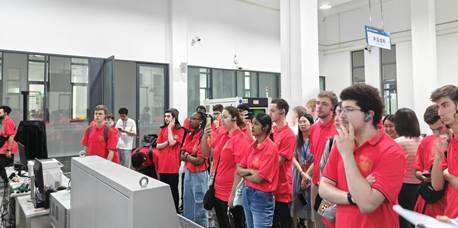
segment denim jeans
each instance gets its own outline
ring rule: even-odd
[[[245,212],[246,224],[246,228],[263,228],[272,227],[273,216],[274,212],[275,204],[274,197],[272,192],[264,192],[254,189],[250,187],[246,186],[243,193],[243,207]]]
[[[183,216],[204,227],[208,227],[208,218],[207,211],[203,207],[203,198],[205,194],[208,189],[208,172],[206,171],[195,173],[190,172],[187,168],[185,168],[184,189],[184,205]]]
[[[121,165],[126,167],[129,168],[131,167],[131,156],[132,150],[118,149],[119,154],[120,162]]]

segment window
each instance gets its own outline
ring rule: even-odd
[[[165,101],[165,88],[166,70],[164,66],[158,65],[141,64],[138,69],[139,91],[138,89],[139,97],[139,119],[138,123],[139,133],[140,136],[153,133],[158,133],[159,128],[163,123],[163,114],[166,106]]]
[[[385,106],[384,114],[394,114],[397,110],[397,88],[396,57],[396,49],[395,45],[392,45],[391,50],[381,49],[381,86],[383,93],[384,104]]]
[[[352,69],[352,84],[363,83],[365,82],[365,76],[364,57],[364,50],[360,50],[356,51],[352,51],[351,53]]]
[[[198,105],[203,104],[205,99],[212,99],[238,97],[268,97],[277,98],[280,93],[280,74],[276,73],[262,72],[236,70],[218,69],[199,67],[194,67],[190,66],[188,69],[188,114],[192,113]]]
[[[89,72],[88,59],[76,58],[71,58],[71,75],[72,97],[72,120],[76,121],[83,120],[87,120],[88,99],[87,94],[88,96],[88,86]]]
[[[43,55],[30,54],[28,57],[28,86],[29,94],[28,109],[29,107],[28,118],[30,120],[44,120],[45,94],[45,84],[47,72],[47,57]]]
[[[324,76],[319,76],[319,84],[320,92],[327,90],[326,89],[326,77]]]

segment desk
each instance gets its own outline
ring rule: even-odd
[[[35,208],[33,202],[31,202],[29,194],[25,196],[21,196],[16,198],[18,215],[17,220],[21,220],[16,222],[17,228],[48,228],[50,225],[49,209],[39,208]]]

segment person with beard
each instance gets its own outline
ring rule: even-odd
[[[164,112],[164,125],[160,129],[159,136],[158,136],[156,149],[157,149],[159,156],[158,161],[158,165],[157,169],[159,173],[159,179],[163,182],[169,184],[171,189],[175,207],[176,211],[178,212],[179,195],[178,188],[179,179],[180,157],[181,144],[183,140],[185,133],[185,129],[181,127],[181,126],[178,120],[179,110],[172,108]]]
[[[458,136],[458,87],[451,85],[445,85],[435,90],[431,95],[431,99],[438,107],[438,113],[442,122],[452,131],[451,138],[446,134],[441,135],[437,138],[436,151],[431,174],[431,179],[434,190],[439,191],[443,189],[445,181],[449,182],[446,194],[447,205],[444,213],[446,218],[454,218],[458,217]]]
[[[7,106],[0,106],[0,136],[2,139],[2,145],[0,145],[0,174],[2,179],[5,184],[8,182],[7,173],[6,175],[5,167],[13,164],[14,156],[17,152],[18,148],[17,144],[14,139],[16,132],[16,126],[13,120],[9,116],[10,111],[11,113],[11,108]]]
[[[324,200],[337,204],[336,213],[335,228],[354,228],[399,227],[398,215],[392,209],[397,202],[403,181],[406,167],[406,156],[401,147],[378,127],[383,111],[383,103],[377,88],[364,84],[356,84],[343,90],[340,95],[342,102],[339,118],[339,126],[338,133],[335,137],[336,143],[332,148],[320,182],[319,193]],[[372,175],[376,181],[372,183],[366,178]]]
[[[327,142],[329,138],[337,134],[333,113],[333,108],[338,102],[337,96],[334,92],[330,91],[323,91],[318,94],[316,102],[316,111],[318,116],[318,120],[312,126],[310,130],[310,150],[314,157],[312,177],[311,194],[312,199],[310,200],[314,206],[317,199],[320,177],[320,162]],[[316,228],[325,228],[323,221],[321,217],[318,213],[313,213]],[[329,226],[332,224],[328,222],[325,224]]]

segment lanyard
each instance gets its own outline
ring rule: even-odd
[[[306,142],[308,143],[304,143],[302,147],[303,155],[303,161],[306,161],[307,157],[307,154],[310,148],[309,147],[310,142]]]

